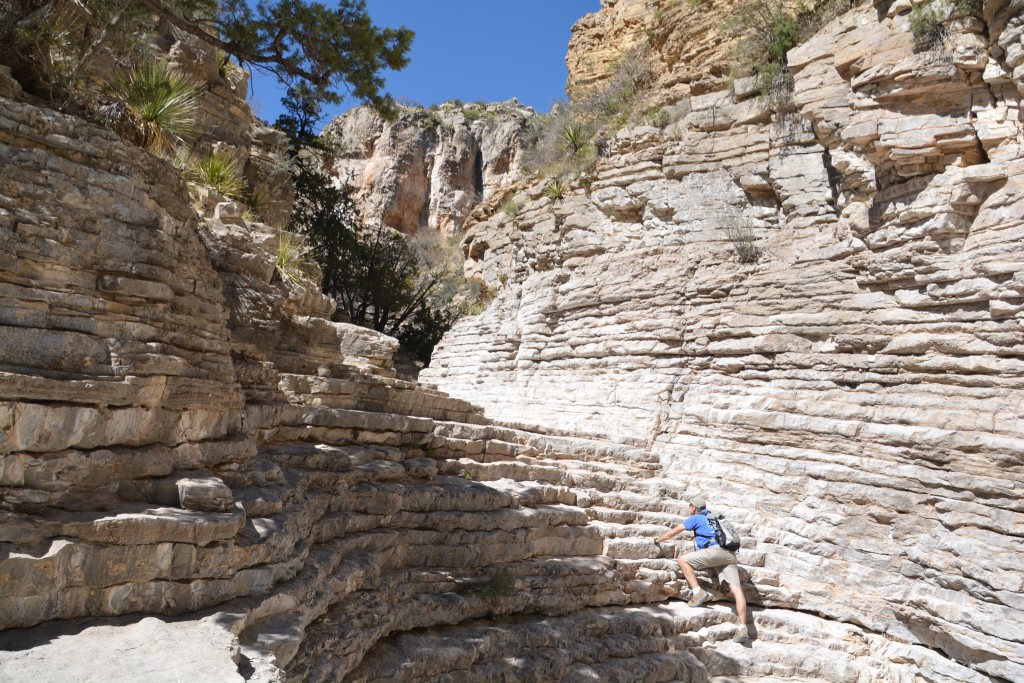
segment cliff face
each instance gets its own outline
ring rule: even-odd
[[[333,139],[339,151],[331,171],[338,182],[356,188],[355,200],[365,223],[387,225],[409,235],[427,228],[448,235],[459,232],[475,205],[501,187],[509,184],[520,171],[525,129],[533,111],[510,100],[506,103],[467,105],[449,102],[432,109],[404,108],[398,120],[390,124],[367,108],[356,108],[333,121],[323,132]]]
[[[740,553],[762,605],[794,608],[862,626],[864,631],[930,647],[980,674],[1013,681],[1024,677],[1024,651],[1019,607],[1024,446],[1022,353],[1024,201],[1020,122],[1022,22],[1019,3],[988,2],[983,17],[957,19],[945,49],[915,53],[905,3],[859,4],[788,55],[795,80],[795,116],[772,115],[747,81],[675,102],[682,119],[664,129],[637,128],[619,133],[591,184],[552,204],[537,185],[520,192],[526,207],[514,220],[495,212],[468,226],[465,243],[471,269],[496,287],[507,278],[500,297],[484,315],[463,322],[450,334],[420,379],[485,407],[490,417],[536,429],[614,440],[652,450],[666,472],[737,519],[753,545]],[[619,2],[578,24],[573,47],[589,46],[630,30],[640,3]],[[581,81],[594,56],[569,56]],[[742,263],[737,251],[746,243],[761,252],[754,263]]]
[[[617,135],[590,185],[552,203],[539,185],[504,185],[474,210],[464,239],[469,270],[502,292],[490,309],[450,333],[427,373],[442,390],[398,380],[390,368],[395,339],[329,320],[332,303],[276,274],[277,230],[242,218],[239,205],[212,196],[198,217],[172,168],[86,122],[25,103],[0,72],[0,572],[0,670],[5,680],[283,681],[624,680],[992,681],[1024,679],[1024,624],[1020,616],[1024,459],[1022,340],[1024,205],[1019,104],[1024,73],[1023,22],[1018,4],[988,3],[983,21],[962,21],[947,53],[914,54],[904,5],[857,6],[791,55],[799,117],[775,120],[745,81],[674,102],[683,117],[666,129],[636,128]],[[753,645],[738,645],[729,603],[691,610],[673,558],[687,548],[650,540],[678,521],[682,498],[698,490],[744,534],[741,572],[752,611]],[[365,137],[421,175],[419,150],[399,125]],[[248,128],[243,116],[231,137],[240,147],[273,135]],[[747,233],[761,255],[747,264],[736,255]],[[514,192],[525,204],[513,219],[498,208]],[[356,166],[374,157],[366,146],[347,159]]]
[[[685,96],[702,94],[727,87],[731,78],[730,69],[734,40],[723,26],[739,2],[734,0],[629,0],[603,0],[601,11],[585,16],[574,26],[566,59],[568,70],[567,92],[581,92],[605,79],[616,62],[631,49],[647,50],[656,81],[654,98],[663,102],[674,102]]]

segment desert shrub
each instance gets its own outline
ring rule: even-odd
[[[492,599],[502,597],[508,597],[514,595],[516,591],[516,576],[512,571],[503,568],[496,571],[488,581],[484,585],[480,593],[480,595],[486,599]]]
[[[607,79],[601,83],[571,94],[570,101],[557,103],[549,113],[534,119],[531,135],[532,140],[524,156],[524,168],[530,172],[537,172],[546,177],[575,177],[589,173],[603,152],[608,138],[628,124],[642,120],[645,110],[642,104],[654,78],[649,52],[643,48],[633,48],[613,65]]]
[[[911,33],[913,37],[915,50],[924,51],[941,46],[944,42],[948,33],[945,23],[945,13],[932,1],[915,6],[910,13],[909,22]]]
[[[134,67],[118,71],[109,86],[110,95],[120,106],[106,109],[108,116],[124,137],[155,154],[165,156],[170,154],[176,145],[194,136],[196,119],[201,88],[196,82],[170,68],[165,62],[145,61]]]
[[[957,13],[961,15],[968,15],[975,14],[981,11],[984,4],[984,0],[956,0],[954,7]]]
[[[506,217],[513,220],[517,218],[523,207],[522,203],[512,198],[502,205],[501,210]]]
[[[850,5],[846,0],[820,0],[800,4],[793,8],[777,0],[748,0],[736,6],[731,17],[723,24],[728,32],[739,39],[734,52],[734,69],[739,74],[756,76],[760,93],[775,111],[788,111],[791,107],[793,82],[787,68],[787,53],[816,32],[826,23],[840,14]]]
[[[264,181],[260,181],[249,187],[243,192],[242,200],[246,206],[245,220],[251,220],[266,221],[268,211],[278,200],[282,193],[282,188],[272,186]]]
[[[733,247],[739,261],[745,264],[756,262],[760,256],[761,252],[756,243],[756,234],[753,226],[749,220],[739,215],[725,215],[722,220],[722,228]]]
[[[670,124],[672,120],[671,112],[666,107],[659,107],[648,111],[647,116],[647,120],[650,125],[660,128],[664,128]]]
[[[792,111],[794,107],[793,100],[793,95],[795,83],[793,78],[786,67],[777,63],[769,62],[759,68],[756,78],[756,84],[758,92],[772,110],[781,113]]]

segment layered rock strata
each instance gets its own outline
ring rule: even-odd
[[[507,186],[478,208],[465,240],[471,272],[502,291],[493,307],[450,334],[429,373],[441,391],[397,379],[390,366],[395,340],[329,320],[331,302],[275,273],[277,230],[244,220],[240,206],[214,197],[201,221],[169,166],[76,119],[8,99],[0,100],[0,515],[0,672],[13,681],[67,680],[77,675],[116,680],[623,680],[991,681],[1023,679],[1021,595],[1021,239],[1019,13],[1012,5],[986,6],[984,28],[964,21],[954,43],[988,41],[951,95],[940,115],[923,115],[928,99],[903,104],[891,98],[925,78],[905,31],[907,7],[858,7],[791,56],[801,119],[774,120],[746,83],[676,103],[683,118],[667,130],[640,128],[620,134],[589,185],[552,204],[537,186]],[[736,645],[729,603],[693,610],[680,601],[674,557],[685,545],[656,548],[651,540],[680,518],[682,497],[697,489],[736,521],[746,540],[740,558],[755,638],[751,647]],[[854,92],[854,81],[874,67],[875,51],[909,60],[863,78],[873,95]],[[742,264],[735,252],[750,233],[760,260]],[[173,665],[149,647],[156,638],[178,646]],[[497,209],[516,192],[525,202],[514,220]]]
[[[428,229],[447,235],[460,232],[474,206],[500,188],[509,184],[519,174],[532,110],[511,100],[503,103],[465,105],[452,101],[428,109],[402,106],[398,120],[389,123],[368,108],[356,108],[337,118],[323,132],[336,146],[331,172],[339,184],[351,186],[356,190],[355,199],[364,223],[390,227],[409,235]]]
[[[0,594],[0,663],[6,680],[179,680],[183,674],[210,681],[436,680],[440,678],[550,680],[704,680],[741,671],[766,675],[889,678],[917,669],[973,680],[970,672],[917,645],[898,645],[869,631],[779,609],[757,613],[758,645],[749,651],[729,641],[735,629],[728,607],[695,610],[664,599],[680,590],[671,547],[657,549],[650,540],[675,520],[685,482],[665,475],[656,453],[608,441],[556,436],[492,425],[468,403],[395,378],[389,366],[395,340],[326,319],[331,304],[274,274],[276,231],[241,219],[237,205],[222,201],[209,219],[199,221],[165,164],[74,118],[4,100],[0,120],[0,154],[8,171],[2,182],[4,322],[4,349]],[[779,572],[752,549],[744,561],[755,589],[779,583]],[[813,654],[833,639],[861,641],[859,648],[826,658]],[[150,646],[154,639],[178,645],[173,663]]]
[[[1024,461],[1022,344],[1024,203],[1020,110],[1021,7],[1015,3],[986,3],[980,16],[955,18],[943,47],[915,52],[907,3],[859,4],[788,56],[795,80],[794,115],[774,114],[747,81],[673,103],[682,118],[665,129],[636,128],[618,133],[592,179],[558,202],[544,197],[542,183],[517,190],[525,208],[513,219],[495,210],[467,228],[468,271],[503,291],[488,311],[451,332],[420,379],[486,408],[488,416],[525,428],[618,441],[655,452],[666,475],[705,493],[755,540],[740,562],[773,572],[770,578],[751,573],[759,604],[851,623],[892,642],[920,644],[977,673],[953,676],[1024,679],[1024,632],[1020,618]],[[744,248],[757,250],[756,260],[744,263]]]

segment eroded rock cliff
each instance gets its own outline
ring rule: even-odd
[[[712,497],[756,541],[741,553],[761,605],[797,609],[856,625],[899,642],[923,644],[987,677],[1024,679],[1020,608],[1024,464],[1024,425],[1021,421],[1024,282],[1021,96],[1021,5],[988,1],[981,18],[960,18],[944,48],[917,53],[908,26],[910,6],[899,3],[859,4],[788,55],[795,82],[795,115],[773,115],[748,81],[673,102],[682,119],[664,129],[636,128],[619,133],[590,183],[554,203],[536,185],[519,191],[525,208],[513,220],[497,211],[468,227],[465,244],[472,272],[503,291],[490,310],[454,329],[420,378],[485,407],[489,416],[528,428],[609,439],[651,450],[669,476]],[[574,46],[604,39],[616,17],[637,4],[622,2],[579,24]],[[761,253],[755,263],[742,263],[737,251],[745,241]]]
[[[683,117],[667,129],[636,128],[617,135],[591,183],[552,203],[538,185],[504,185],[474,211],[465,240],[469,271],[502,291],[493,306],[451,333],[427,373],[444,392],[397,379],[390,367],[395,340],[328,319],[333,303],[275,274],[277,230],[244,219],[237,204],[212,198],[199,217],[171,167],[86,122],[25,103],[0,75],[0,443],[0,670],[6,680],[300,681],[706,681],[711,680],[980,681],[1024,679],[1022,592],[1022,343],[1024,204],[1019,146],[1024,22],[1017,4],[994,2],[979,21],[962,21],[949,53],[916,55],[906,32],[906,5],[858,5],[792,54],[799,117],[775,119],[745,81],[669,102]],[[651,540],[679,519],[682,497],[698,489],[737,522],[746,539],[740,558],[756,636],[750,648],[730,641],[735,629],[729,602],[693,610],[681,602],[674,558],[683,545],[656,547]],[[761,256],[741,263],[733,240],[749,231]],[[513,193],[524,202],[514,218],[497,209]]]
[[[356,108],[334,120],[323,132],[333,140],[337,150],[331,170],[338,183],[351,186],[356,190],[355,199],[364,223],[375,225],[382,224],[410,235],[422,230],[434,230],[446,235],[460,232],[473,207],[500,187],[507,185],[520,173],[527,125],[534,112],[512,100],[504,103],[466,105],[453,101],[431,108],[403,107],[397,120],[389,123],[368,108]]]

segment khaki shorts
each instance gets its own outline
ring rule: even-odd
[[[687,553],[681,557],[695,570],[710,569],[715,569],[719,582],[725,579],[729,584],[739,587],[741,583],[737,563],[737,559],[734,553],[723,549],[717,546],[713,546],[702,550]]]

